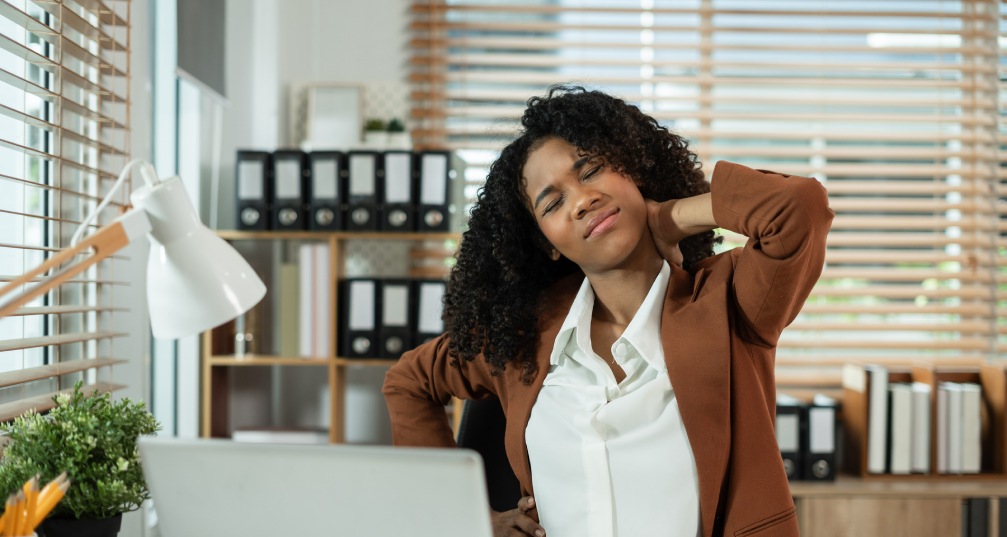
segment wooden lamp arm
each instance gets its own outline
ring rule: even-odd
[[[148,232],[152,228],[149,219],[144,211],[132,210],[77,244],[62,250],[37,267],[18,277],[0,289],[0,318],[10,315],[32,299],[60,285],[123,248],[138,237]],[[88,251],[93,248],[92,253],[83,260],[62,269],[58,268],[78,255]],[[14,292],[26,285],[31,285],[28,289],[18,294]],[[56,270],[50,275],[46,276],[51,270]],[[37,277],[41,280],[32,284]],[[13,293],[11,298],[4,297]]]

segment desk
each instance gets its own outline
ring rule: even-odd
[[[1007,498],[1007,479],[940,479],[884,477],[866,479],[841,475],[834,483],[793,482],[790,487],[795,500],[802,537],[882,536],[887,537],[971,537],[963,532],[963,519],[969,519],[970,500],[983,503],[976,509],[986,508],[988,532],[983,537],[1007,537],[999,533],[1001,498]]]

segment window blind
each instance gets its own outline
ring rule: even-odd
[[[717,160],[730,160],[757,168],[816,177],[827,187],[836,217],[829,239],[826,267],[810,299],[780,343],[777,366],[778,383],[793,390],[828,391],[838,389],[843,362],[873,362],[897,367],[925,361],[939,365],[966,365],[1007,355],[1007,285],[1004,143],[1004,7],[993,0],[944,1],[776,0],[755,3],[738,0],[413,0],[411,7],[411,91],[414,140],[424,146],[457,150],[469,164],[467,193],[473,197],[497,151],[516,135],[525,100],[557,82],[574,82],[622,96],[689,140],[709,173]],[[728,248],[745,240],[722,231]]]
[[[93,0],[61,1],[0,0],[0,288],[67,246],[78,226],[110,189],[129,155],[129,2]],[[116,297],[131,292],[130,283],[116,273],[116,266],[128,260],[122,256],[115,256],[23,307],[13,315],[0,319],[0,421],[8,420],[31,408],[41,411],[51,408],[53,394],[71,389],[75,380],[84,379],[87,392],[118,389],[112,366],[125,361],[116,354],[115,340],[127,334],[115,332],[116,317],[131,313],[116,305]],[[98,226],[108,223],[117,212],[109,209],[96,221]],[[114,200],[113,207],[126,208],[128,189]]]

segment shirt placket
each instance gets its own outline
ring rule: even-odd
[[[604,432],[605,426],[597,421],[599,411],[605,403],[600,400],[596,410],[581,415],[579,427],[584,433],[582,444],[582,457],[586,482],[586,496],[588,507],[588,537],[613,537],[614,521],[613,516],[614,504],[606,438]]]

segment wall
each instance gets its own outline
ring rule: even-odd
[[[287,137],[287,88],[293,82],[317,81],[355,83],[392,83],[405,81],[407,58],[408,0],[371,0],[367,2],[338,0],[228,0],[227,5],[227,49],[226,80],[231,106],[225,111],[224,134],[225,177],[233,177],[234,151],[239,148],[272,148],[293,143]],[[233,208],[226,202],[221,205],[221,222],[233,222]],[[233,185],[227,184],[221,194],[221,200],[233,199]]]
[[[234,228],[234,154],[240,148],[269,150],[296,144],[289,136],[288,97],[290,85],[308,82],[327,82],[389,84],[405,82],[407,55],[408,0],[371,0],[364,2],[345,0],[231,0],[227,1],[226,82],[230,105],[224,110],[219,222],[222,229]],[[325,385],[324,376],[308,368],[287,368],[271,372],[266,368],[244,368],[231,379],[238,395],[232,402],[232,423],[257,422],[256,414],[269,413],[289,424],[308,425],[325,420],[318,397]],[[379,392],[384,369],[361,368],[348,371],[347,388],[347,440],[372,443],[390,440],[380,421],[388,419]],[[274,404],[252,395],[265,393],[275,388],[283,399]]]
[[[131,277],[126,280],[133,282],[131,291],[117,296],[117,301],[123,299],[130,310],[128,314],[116,316],[117,330],[131,334],[122,340],[122,346],[115,351],[130,362],[116,367],[115,378],[123,380],[129,384],[129,388],[116,394],[134,399],[147,400],[150,394],[149,363],[150,333],[145,290],[148,244],[144,240],[131,245],[122,253],[131,259],[126,267]],[[132,29],[130,67],[131,71],[130,92],[131,103],[130,116],[132,123],[130,137],[131,158],[151,160],[151,68],[149,59],[151,46],[148,30],[151,26],[147,2],[143,0],[135,0],[132,4],[130,16]],[[134,187],[138,184],[134,178]]]
[[[115,316],[116,330],[131,334],[116,343],[115,354],[119,357],[127,359],[128,363],[114,367],[112,381],[128,384],[128,389],[116,393],[116,397],[128,397],[134,400],[150,401],[150,333],[145,290],[148,245],[145,240],[128,246],[121,254],[130,260],[116,266],[116,270],[124,269],[127,274],[123,279],[133,282],[130,292],[116,294],[117,304],[123,302],[129,312]],[[152,41],[151,34],[152,24],[150,2],[146,0],[133,0],[130,9],[131,36],[130,41],[130,117],[131,121],[130,144],[132,158],[152,159],[151,149],[152,131],[151,119],[152,113]],[[120,537],[138,537],[144,534],[144,519],[141,509],[124,515]]]

